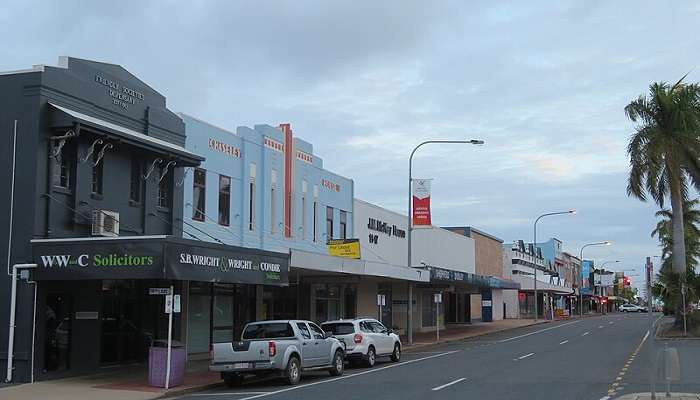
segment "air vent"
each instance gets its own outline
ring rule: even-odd
[[[114,237],[119,236],[119,213],[114,211],[102,210],[93,210],[92,217],[92,235],[97,236]]]

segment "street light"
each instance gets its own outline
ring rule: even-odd
[[[582,274],[583,262],[584,262],[583,257],[583,251],[586,247],[595,246],[608,246],[613,243],[609,241],[604,241],[602,242],[596,242],[584,244],[580,250],[581,273],[579,274],[581,279],[581,284],[579,285],[580,301],[579,306],[580,312],[580,316],[583,317],[583,299],[582,290],[583,278]]]
[[[539,220],[545,217],[558,215],[571,214],[575,214],[576,210],[572,209],[566,211],[546,213],[541,215],[537,217],[534,223],[533,232],[533,244],[534,268],[533,278],[534,300],[534,319],[536,323],[538,319],[538,308],[537,279],[537,224]]]
[[[602,270],[605,265],[613,263],[620,263],[619,259],[614,261],[605,261],[601,264],[600,269]]]
[[[427,144],[463,144],[482,145],[486,142],[482,140],[472,139],[470,140],[430,140],[422,142],[415,147],[412,151],[409,158],[408,181],[408,208],[407,251],[407,264],[408,268],[412,268],[412,261],[411,257],[412,247],[411,245],[412,229],[412,162],[415,152],[421,147]],[[407,335],[409,344],[413,344],[412,329],[412,286],[409,281],[408,286],[407,322]]]

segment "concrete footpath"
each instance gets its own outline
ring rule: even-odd
[[[0,387],[0,399],[24,400],[45,398],[53,400],[80,400],[84,399],[117,400],[143,400],[177,396],[209,389],[223,385],[218,373],[207,372],[207,360],[189,362],[184,384],[169,390],[148,386],[147,381],[147,372],[144,366],[137,366],[132,368],[100,373],[81,377],[37,382],[33,384],[25,384]],[[415,333],[413,346],[404,346],[405,352],[440,343],[446,343],[538,324],[552,322],[540,320],[536,322],[530,319],[513,319],[486,323],[482,322],[453,326],[441,331],[439,343],[434,332]]]

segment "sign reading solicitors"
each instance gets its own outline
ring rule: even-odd
[[[288,285],[288,254],[263,251],[175,238],[135,238],[88,240],[84,239],[66,240],[32,240],[34,259],[38,266],[34,273],[35,279],[42,280],[128,279],[167,279],[215,282]]]

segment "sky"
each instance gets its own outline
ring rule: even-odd
[[[619,260],[611,269],[640,269],[646,257],[660,252],[651,234],[656,206],[626,196],[627,165],[626,144],[635,127],[625,116],[623,107],[646,90],[652,81],[675,81],[688,72],[690,81],[700,81],[698,66],[700,2],[589,1],[525,2],[449,1],[250,1],[140,2],[6,1],[0,14],[0,70],[24,69],[36,64],[55,65],[62,55],[120,64],[166,96],[169,107],[232,130],[241,125],[291,123],[296,135],[312,143],[326,168],[355,180],[355,197],[401,212],[406,211],[408,157],[413,147],[424,140],[483,139],[486,145],[435,145],[422,147],[414,159],[414,178],[433,178],[433,224],[473,226],[509,242],[517,239],[532,240],[532,224],[540,213],[576,209],[578,214],[541,219],[537,238],[558,237],[566,250],[576,255],[583,244],[611,239],[613,246],[587,248],[584,256],[598,262]]]

